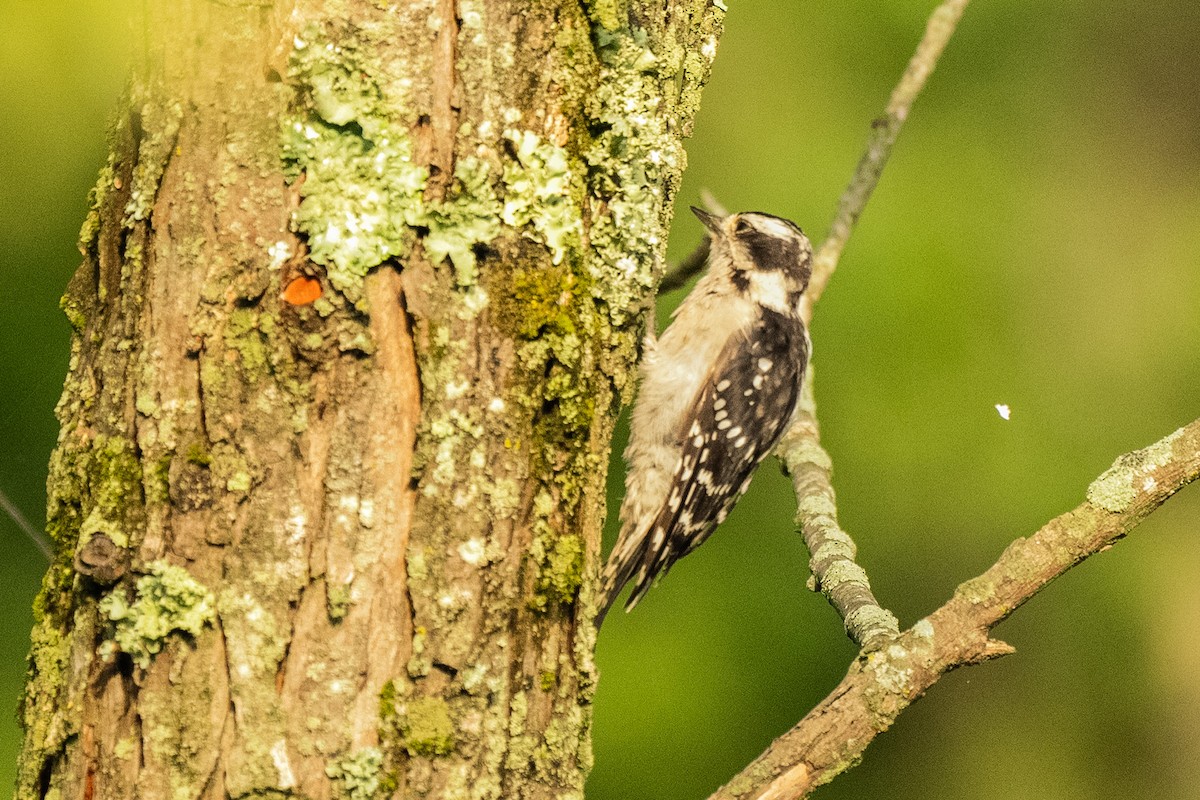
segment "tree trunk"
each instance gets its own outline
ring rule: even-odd
[[[75,332],[49,480],[48,528],[58,550],[37,603],[17,798],[579,798],[590,763],[590,703],[595,682],[592,584],[597,568],[610,433],[620,402],[628,398],[643,320],[661,273],[672,198],[685,160],[682,148],[715,47],[723,12],[705,0],[298,2],[151,2],[145,59],[130,86],[80,239],[84,260],[62,302]]]

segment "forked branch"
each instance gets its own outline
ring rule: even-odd
[[[1030,537],[1013,541],[986,572],[958,586],[949,602],[878,650],[861,653],[839,685],[821,703],[708,800],[780,800],[800,798],[856,763],[868,744],[946,672],[1010,653],[1011,647],[990,637],[992,628],[1061,574],[1090,556],[1107,549],[1185,485],[1200,477],[1200,423],[1200,419],[1146,448],[1123,455],[1088,487],[1085,503],[1053,519]]]

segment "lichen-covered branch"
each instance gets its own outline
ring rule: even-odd
[[[812,369],[810,365],[800,407],[793,425],[776,449],[787,473],[792,477],[798,503],[797,522],[809,551],[814,588],[821,590],[842,617],[849,636],[862,647],[873,647],[899,631],[896,617],[880,605],[871,591],[867,574],[855,560],[856,548],[848,533],[838,526],[834,491],[831,480],[832,460],[820,443],[812,386]],[[830,232],[815,254],[812,278],[802,302],[802,317],[810,323],[815,304],[836,267],[854,225],[874,189],[910,109],[954,31],[969,0],[946,0],[931,13],[924,35],[893,92],[883,115],[874,122],[868,145],[852,179],[840,199]]]
[[[843,619],[847,633],[859,646],[870,649],[896,634],[899,629],[896,616],[880,605],[872,593],[866,571],[855,561],[856,548],[852,539],[839,525],[834,491],[831,480],[832,459],[820,444],[810,367],[794,422],[776,450],[785,471],[791,477],[798,501],[796,521],[810,554],[811,588],[822,591]]]
[[[959,585],[949,601],[878,650],[862,653],[830,695],[729,783],[712,795],[709,800],[779,800],[802,797],[856,763],[869,743],[946,672],[1008,654],[1013,648],[990,637],[992,628],[1057,577],[1090,556],[1109,548],[1184,486],[1200,477],[1200,423],[1200,419],[1145,448],[1123,455],[1088,487],[1084,503],[1050,521],[1032,536],[1013,541],[988,571]]]

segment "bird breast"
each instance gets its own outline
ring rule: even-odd
[[[640,396],[634,410],[632,425],[646,441],[681,442],[683,417],[691,407],[705,377],[728,340],[735,335],[744,335],[754,320],[756,307],[740,295],[704,291],[699,285],[678,309],[672,322],[643,360]]]

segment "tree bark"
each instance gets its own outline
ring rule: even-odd
[[[96,186],[80,242],[84,260],[62,302],[75,332],[49,480],[48,526],[57,554],[37,599],[17,798],[519,798],[580,797],[590,761],[593,601],[610,434],[620,401],[628,399],[645,309],[651,307],[692,117],[715,50],[723,12],[706,0],[555,2],[496,0],[226,2],[149,3],[145,55],[114,125],[111,156]]]

